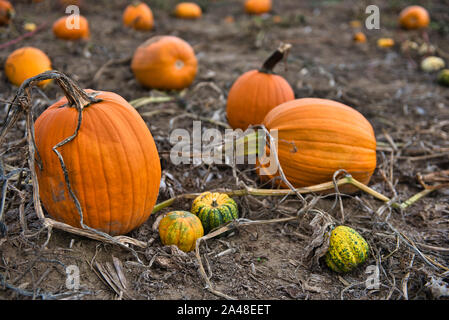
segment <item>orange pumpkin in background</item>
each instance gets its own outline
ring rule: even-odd
[[[154,19],[152,11],[146,4],[142,2],[136,1],[126,7],[122,17],[124,25],[133,29],[141,31],[147,31],[152,29],[154,25]]]
[[[5,72],[6,76],[11,83],[19,87],[25,80],[41,73],[52,69],[49,57],[41,50],[33,47],[23,47],[12,52],[8,57],[5,63]],[[49,84],[52,80],[40,81],[39,86],[44,87]]]
[[[83,5],[83,1],[81,0],[59,0],[59,5],[64,8],[71,5],[75,5],[79,7],[81,7]]]
[[[254,14],[258,15],[270,12],[272,7],[272,1],[270,0],[246,0],[244,5],[245,9],[246,12],[250,14]]]
[[[138,82],[144,87],[165,90],[179,90],[187,87],[194,81],[197,71],[197,60],[193,49],[186,41],[174,36],[157,36],[148,40],[138,47],[133,56],[131,64],[131,68]]]
[[[4,26],[9,24],[12,20],[15,14],[15,12],[14,8],[10,2],[5,0],[0,0],[0,26]]]
[[[63,157],[71,187],[79,202],[83,212],[83,224],[100,231],[113,235],[125,234],[144,223],[150,215],[158,197],[161,174],[160,160],[153,137],[146,124],[136,110],[123,97],[111,92],[85,90],[87,94],[94,95],[97,102],[86,104],[82,110],[82,121],[77,136],[57,150]],[[44,111],[35,122],[35,135],[37,150],[43,167],[36,166],[36,170],[42,204],[52,218],[78,228],[82,227],[79,213],[69,192],[59,160],[52,148],[65,139],[73,135],[78,122],[78,110],[68,104],[68,99],[64,97]]]
[[[362,32],[358,32],[354,34],[353,38],[354,42],[360,43],[364,43],[368,40],[367,39],[364,33]]]
[[[202,15],[202,11],[200,6],[195,3],[191,2],[183,2],[176,5],[175,10],[174,12],[176,17],[186,19],[196,19],[201,17]]]
[[[288,181],[295,187],[300,188],[331,181],[335,172],[343,168],[356,179],[365,184],[368,183],[376,167],[376,140],[372,126],[366,118],[356,110],[339,102],[325,99],[311,98],[304,98],[287,102],[271,110],[266,116],[262,124],[269,130],[277,130],[277,140],[278,146],[277,150],[279,162]],[[263,164],[258,172],[262,180],[267,180],[277,176],[267,171],[269,164]],[[354,190],[350,187],[342,190]],[[267,155],[270,152],[267,146]]]
[[[399,18],[399,23],[403,28],[408,29],[415,29],[424,28],[428,26],[430,22],[429,12],[424,8],[420,6],[414,5],[415,6],[410,6],[401,11]]]
[[[89,39],[90,35],[88,20],[84,16],[78,15],[79,20],[75,20],[74,16],[64,16],[55,21],[53,25],[53,32],[56,37],[60,39],[67,40],[76,40],[85,39],[83,40]]]
[[[293,90],[287,81],[282,76],[274,74],[272,70],[277,63],[282,60],[290,47],[290,45],[283,45],[270,56],[265,62],[260,70],[252,70],[248,71],[239,77],[233,84],[229,92],[227,102],[227,118],[230,125],[234,129],[238,128],[245,130],[251,125],[261,124],[266,114],[272,109],[285,102],[295,98]]]

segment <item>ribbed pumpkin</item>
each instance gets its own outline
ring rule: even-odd
[[[48,56],[42,50],[32,47],[23,47],[12,52],[8,57],[5,63],[5,73],[9,81],[14,85],[19,86],[27,79],[46,71],[51,70],[51,62]],[[49,84],[51,80],[40,81],[39,86],[44,87]]]
[[[60,18],[54,22],[52,29],[55,36],[60,39],[67,40],[76,40],[85,39],[83,40],[89,39],[90,35],[89,25],[88,21],[84,16],[78,15],[79,21],[79,26],[71,28],[75,22],[73,16],[65,16]]]
[[[428,26],[430,22],[429,12],[424,8],[420,6],[415,5],[407,7],[400,12],[399,19],[399,23],[403,28],[408,29],[415,29],[424,28]]]
[[[218,193],[204,192],[193,201],[191,212],[199,217],[201,221],[206,234],[212,230],[227,222],[238,219],[238,206],[235,201],[226,194]]]
[[[174,13],[176,17],[184,19],[197,19],[201,17],[202,15],[202,11],[200,6],[195,3],[191,2],[183,2],[176,5]]]
[[[329,249],[325,256],[325,261],[329,268],[336,272],[341,273],[349,272],[365,261],[369,254],[369,246],[365,239],[355,230],[346,226],[337,226],[331,233],[329,241]]]
[[[262,14],[267,13],[271,11],[272,5],[272,1],[270,0],[246,0],[244,5],[246,13],[259,15]]]
[[[89,227],[113,235],[125,234],[144,223],[151,213],[158,196],[161,174],[160,161],[154,140],[147,126],[136,110],[123,97],[111,92],[87,90],[83,93],[95,98],[95,102],[89,103],[87,99],[82,100],[82,119],[79,131],[75,138],[58,149],[64,160],[71,188],[78,199],[83,212],[83,223]],[[64,97],[44,111],[35,122],[35,135],[38,154],[43,167],[36,166],[41,198],[44,207],[53,218],[75,227],[80,227],[80,215],[70,194],[64,177],[62,167],[53,147],[67,138],[73,135],[78,124],[78,110],[68,104],[68,98]]]
[[[12,5],[9,1],[4,0],[0,0],[0,25],[8,25],[11,21],[15,14],[15,11]]]
[[[159,223],[159,233],[161,241],[164,245],[176,245],[181,250],[185,252],[195,250],[196,240],[204,235],[204,231],[201,222],[197,216],[187,211],[174,211],[167,214]]]
[[[122,19],[125,26],[130,27],[136,30],[143,31],[147,31],[152,29],[154,25],[154,19],[152,11],[144,2],[136,1],[131,4],[127,6],[123,14]]]
[[[354,178],[365,184],[368,183],[376,166],[376,140],[372,126],[364,116],[353,108],[332,100],[313,98],[304,98],[287,102],[275,108],[268,113],[263,122],[264,126],[269,130],[277,130],[278,138],[277,152],[280,164],[286,177],[294,187],[304,187],[322,183],[332,181],[334,173],[338,170],[343,169],[350,173]],[[260,167],[259,174],[263,180],[274,177],[265,169],[269,164]],[[342,190],[354,190],[352,187],[339,189]],[[267,155],[270,152],[267,146]]]
[[[226,111],[227,115],[227,119],[231,127],[235,129],[239,128],[245,130],[251,125],[261,124],[265,116],[270,110],[283,103],[295,99],[294,91],[286,80],[281,76],[273,73],[273,69],[278,62],[282,60],[290,47],[290,45],[282,45],[267,59],[260,70],[250,70],[239,77],[233,84],[228,95]]]
[[[179,90],[187,87],[194,81],[197,71],[197,60],[193,49],[186,41],[174,36],[157,36],[148,40],[137,48],[132,58],[131,68],[138,82],[145,87],[164,90]]]

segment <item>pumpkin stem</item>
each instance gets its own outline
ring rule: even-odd
[[[291,44],[286,43],[282,43],[278,48],[277,50],[273,52],[263,64],[261,69],[259,69],[259,72],[271,74],[274,73],[273,70],[276,65],[282,60],[286,57],[291,47]]]

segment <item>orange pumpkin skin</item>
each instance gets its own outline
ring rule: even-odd
[[[138,82],[144,87],[165,90],[179,90],[187,87],[194,81],[197,71],[197,60],[193,49],[186,41],[174,36],[157,36],[148,40],[136,49],[132,59],[131,68]]]
[[[23,47],[12,52],[8,57],[5,63],[5,73],[10,82],[18,87],[27,79],[46,71],[51,70],[51,62],[48,56],[42,50],[32,47]],[[44,87],[49,84],[52,80],[40,81],[39,86]]]
[[[53,25],[53,32],[56,37],[60,39],[67,40],[78,40],[82,39],[86,40],[89,39],[90,35],[88,20],[84,17],[80,15],[79,18],[79,28],[75,28],[71,29],[67,26],[71,26],[74,22],[72,16],[66,16],[62,17],[55,21]]]
[[[127,6],[124,12],[122,17],[124,25],[140,31],[147,31],[152,29],[154,25],[154,19],[152,11],[145,3],[141,2],[137,2]]]
[[[79,7],[81,7],[83,5],[83,1],[81,0],[59,0],[59,5],[64,8],[71,5],[75,5]]]
[[[245,73],[236,80],[229,91],[227,103],[227,116],[230,126],[235,129],[238,128],[245,130],[251,125],[261,124],[265,116],[270,110],[283,103],[294,99],[294,91],[286,80],[282,77],[278,75],[261,72],[257,70],[252,70]]]
[[[344,169],[356,179],[365,184],[368,183],[376,167],[376,140],[372,126],[364,116],[353,108],[332,100],[313,98],[304,98],[287,102],[270,111],[262,122],[268,130],[278,129],[278,158],[286,177],[293,186],[299,188],[331,181],[336,170]],[[261,166],[259,173],[262,180],[272,179],[273,175],[266,175],[265,166]]]
[[[4,0],[0,0],[0,25],[8,25],[11,21],[14,15],[15,15],[15,11],[12,5],[9,1]]]
[[[79,201],[83,210],[83,221],[85,225],[112,235],[125,234],[144,223],[150,215],[157,199],[161,175],[160,161],[154,140],[144,121],[133,107],[125,100],[115,93],[98,91],[96,98],[103,101],[84,107],[81,126],[77,136],[70,142],[58,149],[61,153],[67,169],[71,186]],[[80,227],[80,216],[68,191],[59,160],[52,148],[57,144],[74,133],[77,123],[78,113],[75,108],[66,106],[67,99],[63,98],[43,112],[35,122],[35,133],[37,149],[42,162],[42,170],[36,165],[41,200],[46,210],[54,219],[76,227]],[[90,94],[96,91],[85,90]]]
[[[399,16],[399,23],[403,28],[408,29],[415,29],[424,28],[428,26],[430,22],[429,12],[424,8],[420,6],[416,6],[411,6],[407,7],[403,10],[401,12]]]
[[[272,1],[270,0],[246,0],[245,5],[244,3],[245,9],[245,11],[250,14],[254,14],[258,15],[266,13],[270,11],[271,11],[272,5]]]
[[[175,8],[175,16],[179,18],[188,19],[196,19],[201,17],[202,15],[202,11],[200,7],[196,3],[188,2],[183,2],[178,4]]]

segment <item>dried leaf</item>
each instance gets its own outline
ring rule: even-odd
[[[312,226],[313,232],[309,245],[305,249],[305,253],[303,256],[303,264],[311,268],[319,265],[319,259],[326,254],[329,246],[329,234],[332,229],[334,225],[334,221],[330,215],[320,210],[314,209],[315,216],[310,223],[311,228]]]

